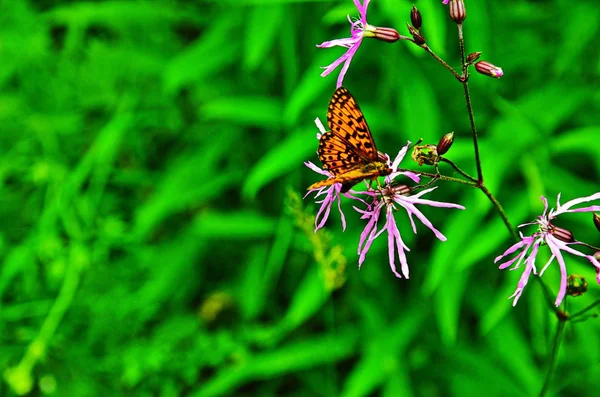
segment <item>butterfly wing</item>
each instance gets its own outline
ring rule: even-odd
[[[345,87],[340,87],[334,93],[331,99],[328,107],[327,118],[328,125],[332,133],[338,136],[347,145],[349,149],[359,156],[363,163],[373,162],[378,160],[378,153],[370,130],[363,114],[355,99],[349,91]]]
[[[338,183],[344,184],[343,191],[347,191],[352,186],[360,180],[375,177],[379,175],[388,175],[391,171],[386,164],[381,163],[372,135],[363,114],[354,98],[346,88],[340,87],[334,93],[329,103],[327,119],[330,130],[323,134],[320,139],[318,152],[319,158],[323,164],[323,168],[327,170],[332,174],[332,178],[310,185],[309,190]]]
[[[324,168],[334,175],[338,175],[359,167],[365,162],[363,154],[344,139],[330,130],[321,136],[319,143],[318,154]]]

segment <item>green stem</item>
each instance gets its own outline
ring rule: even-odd
[[[452,73],[456,79],[457,78],[459,81],[463,81],[463,77],[456,72],[455,70],[436,54],[425,44],[426,45],[420,46],[424,49],[439,63]]]
[[[585,308],[578,312],[570,316],[570,320],[574,320],[575,318],[579,317],[595,307],[596,306],[600,304],[600,300],[597,300]]]
[[[550,293],[548,286],[545,284],[541,277],[534,277],[534,281],[535,280],[540,283],[546,301],[550,310],[556,314],[558,315],[559,309],[555,306],[554,301],[554,299]]]
[[[540,397],[545,396],[549,389],[552,377],[556,369],[557,365],[558,354],[562,340],[567,319],[559,316],[558,321],[557,328],[552,348],[550,365],[545,379],[544,384],[540,393]]]
[[[464,41],[463,28],[462,23],[457,24],[458,30],[459,42],[461,58],[462,66],[462,72],[464,81],[466,81],[468,77],[468,66],[466,62],[466,55]]]
[[[474,115],[468,84],[468,66],[466,62],[465,48],[462,24],[458,24],[458,33],[463,75],[461,81],[464,91],[465,100],[471,128],[474,151],[477,173],[477,183],[479,188],[488,198],[492,202],[512,237],[516,240],[518,239],[516,232],[512,226],[504,210],[498,201],[484,184],[484,180],[481,162],[480,152],[478,142],[477,130],[475,122]]]
[[[502,220],[509,231],[511,235],[514,240],[518,240],[518,236],[515,230],[512,226],[503,208],[498,201],[492,194],[489,190],[485,185],[481,184],[479,188],[488,198],[493,204]]]
[[[435,178],[440,180],[459,183],[467,185],[473,187],[477,187],[477,184],[474,182],[467,181],[460,179],[452,177],[450,177],[438,174],[434,174],[425,172],[417,172],[412,170],[404,169],[399,169],[399,171],[409,171],[424,176],[431,178]]]
[[[75,261],[70,260],[68,266],[61,288],[43,323],[37,336],[29,344],[24,355],[19,363],[14,367],[8,368],[4,374],[4,378],[13,390],[18,394],[27,394],[33,387],[32,372],[37,362],[45,357],[46,351],[64,315],[70,306],[77,290],[80,281],[81,265]]]
[[[477,179],[469,175],[460,169],[455,163],[450,160],[446,158],[440,157],[439,160],[446,163],[450,164],[454,169],[466,178],[472,181],[473,182],[477,182]]]
[[[466,60],[464,40],[462,24],[458,24],[458,31],[460,50],[462,65],[463,78],[460,80],[463,86],[467,109],[471,128],[477,172],[479,184],[483,184],[483,175],[479,150],[477,132],[470,95],[468,84],[468,65],[466,64]]]

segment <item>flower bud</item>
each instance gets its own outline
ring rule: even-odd
[[[392,188],[393,192],[392,193],[396,195],[410,196],[412,192],[412,190],[408,185],[404,184],[397,184],[392,183]]]
[[[436,145],[427,144],[425,145],[416,145],[413,150],[411,157],[416,162],[421,166],[424,164],[433,165],[437,165],[439,161],[439,157]]]
[[[503,70],[500,68],[486,61],[482,61],[475,63],[475,69],[481,74],[496,78],[499,78],[503,76]]]
[[[594,213],[593,214],[593,221],[595,226],[600,233],[600,216],[598,214]]]
[[[410,16],[412,25],[418,30],[421,28],[422,24],[422,20],[420,11],[413,5]]]
[[[473,52],[467,56],[466,60],[468,64],[471,64],[478,60],[482,53],[483,52]]]
[[[376,27],[373,33],[373,37],[380,40],[391,43],[395,42],[400,39],[400,35],[397,30],[393,29],[394,28],[380,27]]]
[[[419,31],[412,26],[408,24],[407,25],[409,31],[413,37],[415,43],[420,46],[424,45],[426,41]]]
[[[465,20],[466,16],[466,11],[465,7],[464,0],[450,0],[449,4],[450,12],[451,19],[455,21],[457,24],[461,24]]]
[[[579,275],[570,275],[567,280],[566,294],[574,297],[582,295],[587,291],[587,284],[586,279]]]
[[[558,227],[554,225],[550,225],[549,232],[556,238],[564,242],[569,243],[574,242],[575,240],[572,233],[568,230],[563,228]]]
[[[440,156],[448,152],[448,151],[451,147],[453,143],[454,137],[454,133],[452,130],[452,132],[445,134],[440,140],[437,146],[437,152]]]

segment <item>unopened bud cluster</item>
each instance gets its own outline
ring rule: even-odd
[[[421,34],[420,29],[422,25],[422,19],[420,11],[413,5],[410,16],[411,24],[407,23],[407,27],[409,31],[412,36],[415,43],[420,46],[424,45],[426,42],[424,36]]]
[[[450,132],[441,137],[437,145],[430,144],[422,145],[416,145],[413,150],[411,158],[421,166],[425,164],[436,166],[440,161],[440,157],[450,149],[454,141],[454,132]]]

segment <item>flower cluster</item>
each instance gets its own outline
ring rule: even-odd
[[[350,37],[323,42],[316,47],[325,48],[340,46],[347,49],[343,55],[326,67],[320,76],[326,76],[343,64],[337,80],[338,89],[330,103],[328,119],[331,132],[320,141],[319,154],[328,171],[310,162],[304,163],[312,170],[329,178],[312,185],[307,195],[315,192],[320,207],[315,220],[315,232],[324,226],[336,201],[344,231],[346,227],[346,220],[342,209],[341,196],[355,201],[354,209],[366,223],[358,242],[358,265],[362,265],[374,240],[382,234],[387,233],[389,261],[392,272],[398,277],[409,278],[407,254],[410,250],[403,240],[397,225],[398,210],[405,209],[414,233],[418,232],[414,217],[431,230],[438,240],[445,241],[446,237],[430,222],[417,206],[465,209],[461,205],[424,199],[425,195],[437,188],[429,187],[438,177],[460,182],[485,191],[474,124],[472,128],[478,171],[477,177],[467,174],[445,155],[454,141],[454,132],[444,135],[438,144],[415,145],[412,157],[419,166],[428,165],[435,167],[436,174],[422,173],[420,176],[433,178],[431,182],[421,186],[418,173],[400,169],[399,165],[407,153],[410,143],[401,149],[392,163],[388,155],[364,150],[376,148],[361,112],[346,88],[341,87],[352,60],[366,36],[389,42],[407,40],[425,49],[462,83],[467,82],[469,66],[479,73],[497,79],[504,75],[502,68],[484,60],[480,61],[481,51],[474,52],[466,56],[461,45],[462,75],[432,52],[421,33],[422,16],[414,5],[410,15],[411,24],[406,24],[413,38],[401,36],[395,29],[377,27],[367,23],[367,9],[371,0],[353,0],[360,17],[354,21],[349,17]],[[510,298],[515,306],[532,274],[541,276],[556,259],[561,275],[559,291],[554,304],[559,307],[566,294],[578,296],[587,290],[587,283],[577,275],[567,275],[564,253],[584,258],[595,267],[598,283],[600,283],[600,249],[574,239],[569,231],[554,224],[560,214],[600,211],[600,205],[574,208],[580,204],[600,199],[600,192],[589,196],[571,200],[561,206],[559,193],[555,209],[549,209],[547,199],[542,196],[544,211],[535,222],[520,225],[519,229],[533,225],[538,228],[531,236],[519,232],[521,239],[494,260],[501,268],[524,269],[515,291]],[[448,8],[451,19],[457,23],[461,32],[466,17],[465,0],[441,0]],[[367,182],[367,191],[349,190],[356,181],[374,179],[385,175],[383,187],[377,182],[377,189]],[[441,175],[438,167],[441,162],[450,164],[465,180]],[[537,255],[546,245],[550,251],[550,258],[541,268],[536,262]],[[489,196],[508,226],[508,220],[498,202]],[[598,252],[590,256],[578,250],[575,246],[588,248]],[[317,118],[316,122],[320,132],[319,137],[327,132]],[[594,215],[595,224],[600,232],[600,215]],[[349,102],[354,104],[342,109]],[[467,97],[467,107],[471,102]],[[406,178],[403,183],[398,178]]]
[[[344,231],[346,226],[345,218],[341,206],[341,195],[355,200],[367,208],[353,207],[367,223],[360,237],[358,246],[359,268],[363,263],[373,241],[383,233],[387,231],[389,262],[392,272],[398,277],[409,278],[409,269],[406,254],[409,249],[403,241],[396,222],[395,214],[401,207],[406,211],[414,233],[418,233],[414,217],[420,220],[424,225],[430,229],[439,240],[446,241],[446,237],[438,230],[415,205],[426,205],[434,207],[465,209],[462,205],[425,199],[421,197],[437,188],[435,187],[426,189],[416,193],[416,188],[412,188],[405,184],[398,184],[395,178],[403,176],[416,183],[420,181],[419,176],[411,171],[399,171],[399,165],[407,153],[410,142],[399,151],[393,162],[388,160],[388,164],[393,172],[385,178],[385,185],[378,189],[369,188],[365,191],[352,191],[342,193],[342,182],[310,190],[307,194],[316,193],[315,198],[323,196],[321,200],[316,202],[321,205],[315,221],[315,232],[324,225],[328,218],[331,208],[336,201],[341,216],[342,224]],[[311,162],[306,162],[305,165],[317,173],[330,177],[331,175],[328,171],[321,169]],[[379,230],[378,225],[382,213],[385,213],[385,223]],[[315,122],[320,131],[325,132],[318,118]],[[400,273],[396,267],[396,255],[400,264]],[[362,194],[364,198],[357,197]]]
[[[586,258],[597,268],[597,280],[600,284],[600,264],[594,256],[584,254],[570,246],[584,243],[575,240],[569,231],[556,226],[552,223],[559,215],[567,213],[600,211],[600,206],[596,205],[582,208],[571,208],[579,204],[596,200],[600,200],[600,192],[590,196],[571,200],[562,205],[560,203],[560,193],[557,198],[556,209],[548,209],[548,201],[542,195],[541,199],[544,204],[544,211],[535,222],[520,225],[519,228],[531,225],[538,225],[537,231],[527,237],[520,233],[521,240],[509,248],[501,255],[496,258],[495,263],[510,255],[519,252],[515,257],[500,264],[499,269],[505,269],[515,264],[511,270],[517,269],[524,263],[525,267],[515,292],[510,298],[514,298],[513,307],[517,303],[532,273],[541,277],[550,264],[556,259],[560,268],[561,280],[559,291],[554,305],[559,306],[563,300],[567,289],[567,272],[563,252]],[[551,254],[550,260],[538,271],[536,265],[536,257],[542,245],[547,245]]]

